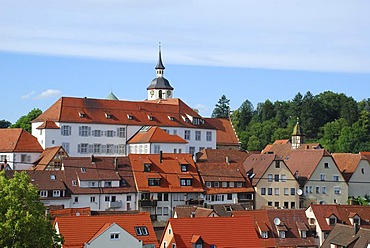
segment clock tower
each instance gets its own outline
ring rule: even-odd
[[[162,62],[161,53],[161,46],[159,46],[159,55],[157,64],[155,68],[156,70],[156,78],[153,79],[151,83],[147,88],[148,96],[147,100],[152,100],[165,99],[172,98],[172,94],[174,89],[166,78],[164,78],[164,70],[165,68]]]

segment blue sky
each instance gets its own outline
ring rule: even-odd
[[[33,108],[46,109],[62,96],[105,98],[112,90],[120,99],[141,100],[146,98],[146,88],[155,76],[154,67],[157,61],[158,42],[162,42],[163,62],[166,67],[165,75],[175,89],[174,96],[182,99],[192,107],[198,108],[203,116],[210,116],[217,101],[224,94],[230,99],[231,109],[237,109],[246,98],[255,105],[266,100],[291,100],[297,92],[310,91],[315,94],[328,90],[352,96],[358,101],[369,97],[370,83],[370,1],[302,1],[284,0],[274,1],[260,0],[220,1],[216,0],[188,1],[140,1],[110,0],[48,1],[0,0],[0,85],[2,89],[0,118],[14,122]]]

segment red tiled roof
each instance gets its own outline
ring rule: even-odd
[[[134,101],[108,100],[88,98],[84,98],[62,97],[32,122],[43,122],[46,120],[51,120],[57,122],[86,123],[92,123],[122,125],[157,126],[188,127],[213,129],[214,127],[206,120],[204,124],[198,125],[193,124],[185,118],[188,115],[198,118],[203,118],[178,98],[173,98],[164,100],[148,101]],[[80,112],[84,112],[84,117],[80,117]],[[148,116],[154,116],[153,120],[149,120]],[[112,118],[106,117],[107,112]],[[132,118],[128,118],[131,114]],[[169,117],[173,117],[172,121]]]
[[[121,193],[136,192],[134,179],[131,167],[127,157],[117,157],[117,168],[115,165],[115,157],[94,157],[92,162],[90,157],[69,157],[64,159],[63,162],[66,180],[65,181],[69,189],[75,194],[107,193]],[[72,186],[72,180],[78,181],[78,179],[91,181],[94,180],[105,181],[107,180],[116,181],[124,179],[126,183],[126,186],[114,187],[88,188],[81,188],[78,186]],[[83,173],[81,167],[85,169]]]
[[[226,162],[227,157],[230,163],[237,162],[242,164],[251,154],[251,153],[244,151],[239,150],[221,149],[204,149],[197,154],[198,162],[196,163],[206,162],[217,163],[222,162]]]
[[[275,140],[273,144],[290,144],[290,140],[288,139],[284,139],[286,140]]]
[[[241,217],[225,217],[211,218],[207,217],[193,218],[170,218],[167,225],[171,225],[175,241],[178,248],[192,247],[192,242],[196,239],[192,238],[197,235],[197,239],[201,238],[204,242],[204,247],[207,248],[211,245],[216,245],[216,247],[250,247],[252,248],[261,247],[260,242],[253,228],[252,219],[248,216]]]
[[[128,154],[134,175],[137,187],[139,191],[160,192],[204,192],[191,154],[177,154],[163,153],[162,157],[162,161],[160,161],[160,154]],[[152,176],[158,177],[158,174],[161,177],[160,186],[148,186],[148,179]],[[189,176],[193,178],[191,186],[180,186],[180,178],[189,178]],[[142,161],[148,158],[152,163],[151,172],[144,172],[144,165]],[[178,159],[185,159],[188,163],[188,172],[182,172]]]
[[[24,130],[19,128],[3,128],[5,129],[0,129],[0,152],[4,153],[7,152],[20,152],[39,153],[43,152],[43,149],[37,140],[37,138],[31,135],[31,134]]]
[[[63,236],[65,241],[63,247],[84,247],[84,243],[92,239],[101,228],[108,223],[115,223],[139,240],[142,240],[144,244],[154,244],[158,247],[157,239],[151,222],[149,213],[143,212],[139,214],[108,215],[69,217],[57,217],[54,223],[57,224],[60,232]],[[135,231],[135,226],[143,226],[147,227],[149,235],[145,236],[138,236]]]
[[[206,118],[204,119],[212,124],[217,130],[217,139],[216,141],[217,145],[224,146],[239,146],[239,141],[235,131],[230,120],[225,118]]]
[[[47,120],[42,123],[44,124],[42,124],[38,127],[36,128],[39,129],[59,129],[60,127],[56,125],[57,124],[53,121],[51,121]]]
[[[276,158],[277,157],[273,154],[253,154],[247,158],[243,165],[246,172],[250,172],[256,176],[254,176],[255,180],[252,180],[252,185],[256,185],[258,182],[263,176],[266,171]]]
[[[367,161],[366,157],[360,154],[342,153],[333,153],[331,154],[339,169],[342,173],[347,183],[349,181],[352,175],[355,171],[361,160],[365,159]]]
[[[49,213],[52,219],[54,219],[57,217],[62,217],[81,216],[90,216],[91,214],[90,208],[88,207],[84,208],[71,208],[61,209],[49,210]]]
[[[318,149],[320,150],[293,150],[290,154],[289,158],[285,160],[286,163],[292,173],[298,172],[298,176],[301,178],[311,179],[310,178],[312,174],[323,157],[324,156],[330,156],[330,155],[327,151],[323,149]]]
[[[35,185],[38,189],[39,190],[66,190],[66,187],[63,181],[64,181],[64,172],[62,171],[41,171],[25,170],[25,171],[28,175],[31,181],[31,183]]]
[[[48,166],[58,153],[61,149],[67,158],[68,156],[68,155],[62,146],[55,146],[53,147],[49,147],[45,149],[39,157],[34,163],[33,169],[39,170],[43,170]]]
[[[174,211],[177,215],[177,218],[191,218],[192,216],[192,213],[194,213],[194,215],[193,217],[208,217],[210,214],[214,212],[214,210],[208,208],[204,208],[195,206],[191,206],[185,205],[187,206],[177,206]]]
[[[326,218],[332,216],[330,215],[335,215],[338,219],[337,223],[341,223],[350,225],[351,223],[349,219],[350,214],[357,214],[361,219],[361,226],[363,227],[370,228],[370,222],[367,220],[370,220],[370,206],[352,205],[341,205],[327,204],[323,205],[317,204],[311,204],[310,208],[311,207],[314,214],[320,227],[324,231],[329,231],[333,229],[333,226],[331,226],[327,223]]]
[[[166,132],[162,129],[158,127],[152,127],[147,131],[140,131],[131,138],[128,142],[129,144],[140,143],[189,143],[178,135],[172,135]]]

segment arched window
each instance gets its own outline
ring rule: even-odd
[[[159,98],[162,99],[162,90],[159,90]]]

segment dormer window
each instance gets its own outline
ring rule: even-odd
[[[133,119],[133,115],[129,114],[127,114],[128,119],[131,120]]]
[[[211,188],[212,187],[212,183],[208,181],[207,180],[206,185],[207,188]]]
[[[151,121],[153,121],[154,117],[150,115],[148,115],[148,119]]]
[[[160,178],[149,178],[148,181],[148,186],[160,186]]]
[[[172,116],[168,116],[168,117],[170,121],[174,121],[174,117]]]
[[[82,173],[86,173],[86,168],[82,167],[81,166],[81,171]]]
[[[284,230],[280,230],[279,233],[279,238],[285,238],[286,234],[285,236],[285,231]]]
[[[79,112],[79,117],[81,118],[83,118],[87,115],[83,112]]]
[[[181,171],[183,172],[187,172],[188,170],[188,165],[186,164],[181,164]]]
[[[180,185],[183,186],[191,186],[192,184],[192,179],[180,179]]]
[[[144,164],[144,171],[146,172],[150,172],[151,170],[151,168],[152,164],[146,164],[148,163]]]
[[[106,118],[108,119],[112,119],[112,114],[108,113],[105,113]]]
[[[232,211],[232,207],[230,206],[225,206],[225,211],[230,212]]]
[[[337,220],[338,219],[334,216],[330,216],[332,217],[329,217],[329,225],[334,226],[336,224]]]
[[[268,232],[267,231],[263,231],[261,232],[261,236],[263,239],[267,239],[268,237]]]
[[[306,238],[307,236],[307,231],[305,230],[300,230],[300,234],[301,238]]]
[[[56,178],[55,174],[51,174],[50,177],[51,180],[55,180]]]
[[[145,236],[149,235],[147,228],[148,227],[142,226],[138,227],[135,227],[135,231],[138,237],[139,236]]]

